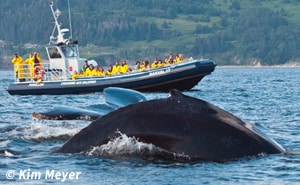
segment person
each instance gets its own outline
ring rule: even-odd
[[[145,60],[141,65],[140,70],[141,71],[145,70],[150,69],[150,65],[148,61],[149,60]]]
[[[14,64],[14,75],[16,79],[19,79],[19,82],[24,82],[25,80],[25,74],[23,66],[23,60],[21,56],[20,56],[16,53],[15,53],[13,58],[11,62]]]
[[[53,52],[50,57],[53,58],[61,58],[61,55],[59,53],[57,48],[55,48],[54,47]]]
[[[86,60],[85,59],[84,64],[82,68],[82,73],[84,74],[87,69],[89,68],[88,61]]]
[[[184,54],[180,54],[176,55],[175,61],[178,62],[180,62],[184,60],[183,55]]]
[[[158,67],[163,67],[164,65],[165,64],[161,61],[163,60],[158,60],[157,68]]]
[[[28,77],[29,79],[33,79],[34,75],[34,66],[33,55],[31,52],[28,57],[25,61],[24,64],[27,64],[28,73]]]
[[[169,63],[168,58],[166,58],[163,63],[165,64],[163,65],[169,65]]]
[[[156,59],[155,58],[152,64],[151,63],[151,68],[157,68],[158,66],[158,60]]]
[[[94,70],[93,68],[92,73],[90,76],[98,76],[98,72],[99,68],[98,66],[94,66]]]
[[[147,59],[144,63],[144,68],[146,69],[150,69],[150,65],[148,60]]]
[[[41,57],[40,57],[38,52],[34,52],[33,60],[34,64],[34,67],[38,66],[42,66],[42,61]]]
[[[89,68],[87,68],[84,74],[84,76],[93,76],[94,74],[94,67],[91,63],[89,66]]]
[[[173,54],[170,54],[169,56],[165,61],[166,64],[173,64],[174,62],[174,58]]]
[[[105,76],[105,72],[103,67],[99,67],[96,74],[98,75],[96,76]]]
[[[113,69],[112,73],[113,71],[113,74],[119,74],[120,72],[120,67],[121,67],[118,60],[116,60],[115,62],[115,66],[114,64],[112,71]]]
[[[108,75],[109,76],[114,74],[113,71],[113,67],[114,66],[110,65],[109,64],[108,69],[106,73],[106,75]]]
[[[137,71],[140,70],[140,63],[141,65],[140,61],[136,61],[136,63],[134,69],[135,70]]]
[[[75,70],[72,76],[72,80],[74,80],[81,75]]]
[[[140,69],[138,70],[142,71],[145,70],[145,65],[143,61],[140,65]]]
[[[180,58],[179,55],[176,55],[175,57],[175,61],[174,59],[175,63],[182,61],[181,60]]]
[[[120,73],[126,73],[130,71],[129,67],[125,59],[122,60],[122,65],[120,67]]]

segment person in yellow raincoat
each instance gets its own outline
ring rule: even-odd
[[[37,66],[42,66],[42,60],[38,52],[34,52],[34,54],[32,58],[33,58],[34,66],[34,67]]]
[[[76,78],[80,76],[80,74],[75,70],[72,76],[72,80],[76,80]]]
[[[97,75],[100,76],[105,76],[106,72],[105,72],[103,67],[99,67],[98,72],[97,70]]]
[[[84,74],[84,76],[95,76],[95,72],[94,67],[91,63],[89,66],[89,68],[87,68]]]
[[[125,59],[124,60],[123,58],[122,63],[119,69],[120,69],[120,73],[125,73],[130,72],[130,69]]]
[[[25,72],[23,66],[23,60],[21,56],[19,56],[16,52],[14,55],[14,59],[13,57],[12,62],[14,65],[14,74],[16,79],[19,79],[20,82],[25,81]]]
[[[110,76],[114,74],[113,71],[113,66],[111,65],[109,65],[106,73],[107,76]]]
[[[33,55],[34,54],[30,53],[28,58],[26,59],[24,63],[27,64],[28,76],[29,79],[33,79],[34,75],[34,66]]]
[[[121,67],[118,60],[115,61],[115,66],[114,64],[112,71],[113,69],[112,73],[115,74],[119,74],[120,72],[120,67]]]
[[[157,68],[158,66],[158,60],[156,59],[155,58],[152,64],[151,63],[151,68]]]

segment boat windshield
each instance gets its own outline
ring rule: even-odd
[[[67,46],[66,44],[66,46],[62,46],[61,48],[65,56],[65,57],[69,58],[67,57],[78,57],[78,48],[74,45]]]
[[[48,51],[50,58],[53,58],[51,59],[56,58],[61,58],[61,55],[59,51],[56,47],[50,47],[49,46]]]

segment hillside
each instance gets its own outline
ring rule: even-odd
[[[183,53],[187,56],[212,58],[220,65],[248,65],[259,61],[262,65],[273,65],[282,64],[293,61],[299,61],[300,55],[300,39],[298,35],[300,24],[300,3],[296,0],[205,0],[198,1],[192,0],[86,0],[70,0],[72,20],[73,38],[80,41],[81,57],[96,59],[100,63],[108,62],[116,58],[126,58],[130,61],[158,58],[162,58],[171,53]],[[1,0],[0,13],[2,18],[0,22],[0,44],[1,48],[0,53],[2,68],[9,65],[13,53],[17,52],[25,58],[29,52],[37,50],[46,58],[43,46],[48,43],[53,27],[51,13],[48,0]],[[61,19],[63,27],[69,27],[67,0],[55,0],[55,4],[62,12]]]

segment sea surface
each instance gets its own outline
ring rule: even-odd
[[[251,123],[280,144],[287,150],[286,154],[260,156],[221,163],[211,162],[186,163],[168,162],[151,162],[138,159],[125,159],[115,160],[86,155],[54,154],[53,151],[63,145],[65,141],[90,123],[89,121],[49,121],[32,119],[31,113],[46,111],[60,105],[77,107],[88,106],[103,102],[103,93],[98,93],[82,95],[63,95],[55,96],[51,95],[33,96],[10,96],[5,89],[13,80],[13,71],[1,71],[0,82],[0,184],[82,184],[109,185],[114,184],[118,185],[137,184],[149,185],[160,184],[196,184],[296,184],[300,184],[300,68],[217,68],[211,75],[207,76],[192,90],[184,93],[207,101]],[[168,93],[147,93],[147,98],[152,99],[168,97]]]

